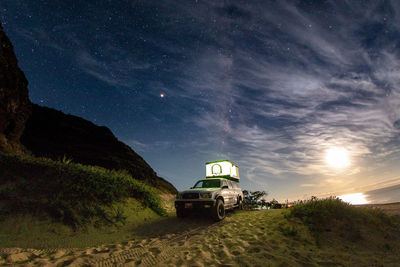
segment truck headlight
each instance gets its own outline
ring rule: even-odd
[[[203,198],[209,198],[207,199],[212,198],[212,193],[200,193],[200,197]]]

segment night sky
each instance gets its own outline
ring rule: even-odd
[[[303,198],[311,195],[351,193],[400,183],[400,1],[194,1],[190,0],[158,1],[4,1],[0,2],[1,21],[14,46],[20,66],[29,81],[29,91],[32,102],[57,109],[109,127],[119,139],[129,145],[147,161],[159,175],[169,180],[181,191],[205,175],[204,162],[228,158],[240,166],[241,188],[265,190],[278,200]],[[346,166],[334,167],[326,162],[326,152],[333,148],[345,151],[340,157],[349,157]]]

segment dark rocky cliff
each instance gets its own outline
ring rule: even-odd
[[[88,165],[92,165],[101,166],[105,168],[118,170],[123,169],[128,171],[134,178],[142,180],[156,187],[168,192],[177,193],[173,185],[158,176],[150,166],[136,153],[128,146],[118,140],[108,128],[103,126],[98,126],[89,121],[79,117],[65,114],[59,111],[49,108],[40,106],[33,104],[32,114],[26,124],[26,128],[21,140],[22,144],[37,156],[42,156],[57,159],[63,158],[65,156],[72,159],[72,161]]]
[[[4,32],[0,23],[0,133],[1,137],[0,144],[0,150],[9,150],[11,144],[18,141],[24,130],[25,123],[31,112],[31,105],[29,100],[27,87],[28,83],[23,72],[19,69],[17,59],[14,53],[12,44]]]
[[[14,53],[12,44],[4,32],[0,22],[0,151],[13,152],[21,152],[25,149],[20,145],[20,142],[35,155],[59,159],[65,156],[78,163],[101,166],[109,169],[126,170],[135,178],[142,180],[166,192],[175,194],[177,191],[174,186],[162,178],[158,177],[152,168],[136,153],[128,146],[118,140],[108,128],[98,126],[77,116],[68,115],[56,110],[32,104],[29,99],[27,87],[28,83],[23,72],[19,69],[17,59]]]

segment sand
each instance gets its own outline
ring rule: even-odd
[[[174,218],[169,219],[172,224],[190,225],[189,229],[182,231],[164,230],[156,234],[151,234],[139,239],[117,244],[111,244],[82,249],[54,249],[42,250],[15,248],[6,248],[0,249],[0,265],[49,266],[302,266],[306,265],[315,266],[335,266],[340,262],[347,262],[351,264],[352,258],[360,266],[367,266],[372,260],[367,258],[363,261],[363,255],[356,259],[353,252],[345,252],[338,256],[333,252],[321,250],[317,256],[315,252],[315,247],[310,236],[298,236],[294,238],[282,234],[282,216],[279,210],[264,210],[262,211],[237,211],[229,213],[227,218],[221,222],[215,223],[208,219],[193,218],[186,218],[190,223]],[[400,214],[400,203],[383,206],[391,214]],[[382,257],[387,255],[377,251],[377,255],[367,255],[371,257]]]
[[[224,221],[215,223],[210,220],[208,226],[201,225],[182,233],[174,234],[167,234],[163,237],[151,238],[147,238],[136,241],[131,241],[120,244],[113,244],[83,249],[65,249],[41,250],[14,248],[0,249],[0,255],[2,255],[2,259],[0,263],[7,264],[22,264],[26,266],[81,266],[85,265],[98,266],[112,266],[116,265],[133,266],[163,266],[167,265],[174,266],[178,265],[183,266],[207,266],[211,264],[223,264],[225,258],[230,257],[234,257],[246,252],[245,248],[250,245],[247,241],[243,240],[232,249],[229,241],[235,233],[231,226],[223,230],[223,226],[229,225],[233,218],[227,217]],[[250,240],[256,240],[256,234],[252,233]],[[216,256],[215,254],[215,248],[219,248]],[[196,218],[189,218],[186,220],[196,220]],[[216,237],[222,234],[222,238]]]
[[[4,264],[8,265],[19,264],[26,266],[81,266],[85,265],[100,266],[120,265],[131,266],[140,266],[163,265],[166,259],[173,257],[179,249],[186,246],[194,236],[205,233],[205,231],[211,231],[221,225],[217,223],[207,227],[202,226],[179,234],[171,234],[158,238],[147,238],[142,240],[125,242],[121,244],[113,244],[83,249],[68,249],[40,250],[32,249],[12,248],[0,249],[0,265]],[[185,258],[191,257],[186,255]]]

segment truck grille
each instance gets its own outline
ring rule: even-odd
[[[197,199],[199,198],[199,194],[197,193],[184,193],[183,195],[183,199]]]

